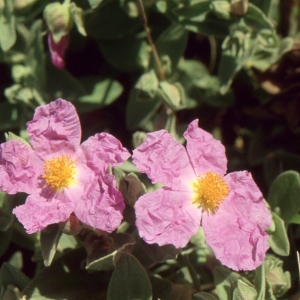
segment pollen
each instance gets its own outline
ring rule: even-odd
[[[203,176],[199,176],[196,182],[193,182],[192,187],[193,185],[194,194],[193,203],[197,204],[200,207],[212,214],[216,212],[221,203],[225,200],[229,193],[229,187],[226,182],[222,176],[214,172],[207,172]]]
[[[69,187],[74,181],[74,175],[76,174],[76,170],[75,161],[68,156],[64,155],[60,157],[56,157],[52,159],[45,161],[44,169],[45,173],[41,177],[45,179],[47,185],[52,188],[56,190],[60,190],[63,188]]]

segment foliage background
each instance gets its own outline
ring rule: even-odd
[[[218,292],[220,299],[299,299],[299,261],[296,257],[300,247],[299,215],[300,193],[300,126],[299,69],[300,65],[299,20],[300,13],[298,1],[263,0],[242,1],[144,0],[143,5],[147,19],[141,14],[141,2],[126,0],[77,0],[72,2],[73,25],[68,31],[69,45],[65,55],[66,69],[58,70],[51,62],[47,41],[49,30],[42,14],[49,0],[0,0],[0,142],[6,141],[4,133],[9,131],[26,139],[26,122],[31,119],[35,108],[60,97],[73,102],[80,116],[82,127],[82,140],[98,132],[107,131],[114,135],[131,151],[140,143],[147,132],[165,128],[183,143],[182,133],[192,120],[199,118],[201,127],[209,131],[225,145],[228,159],[228,172],[245,169],[251,171],[256,182],[261,189],[273,212],[273,226],[270,244],[272,248],[264,266],[255,271],[237,274],[221,266],[213,272],[214,261],[201,233],[180,254],[172,248],[159,248],[146,245],[139,239],[132,224],[132,195],[126,198],[128,209],[125,219],[130,225],[119,230],[125,237],[116,236],[108,237],[121,247],[104,251],[105,240],[86,232],[76,237],[62,234],[58,227],[46,234],[28,236],[10,213],[13,206],[24,201],[24,195],[10,196],[1,193],[0,248],[2,264],[0,275],[2,295],[6,299],[16,299],[21,296],[43,299],[131,299],[137,285],[145,287],[134,296],[143,299],[169,299],[191,299],[193,293],[197,299],[217,299],[210,293]],[[125,173],[137,172],[129,163],[114,172],[119,181],[139,185],[139,180],[126,177]],[[87,255],[89,264],[96,260],[96,266],[87,272],[79,262],[85,261]],[[137,174],[150,191],[152,187],[143,175]],[[121,289],[129,298],[114,293]],[[68,277],[62,266],[72,269]],[[155,59],[152,52],[156,49],[159,58]],[[132,266],[133,274],[128,273],[128,265]],[[52,265],[45,269],[43,261]],[[154,43],[149,44],[150,35]]]

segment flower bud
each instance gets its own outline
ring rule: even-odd
[[[70,11],[70,6],[68,2],[61,4],[57,2],[55,2],[47,5],[44,10],[44,18],[47,24],[50,31],[51,31],[54,42],[57,43],[60,41],[61,37],[67,35],[71,29],[73,25],[73,22]]]
[[[274,295],[274,296],[279,297],[283,296],[290,287],[291,286],[291,282],[290,273],[288,272],[284,272],[282,267],[283,263],[281,260],[276,257],[272,255],[267,255],[267,256],[264,262],[265,268],[266,278],[271,288]]]
[[[231,16],[230,15],[230,3],[227,1],[213,1],[210,5],[210,7],[215,16],[220,19],[225,20],[229,20]]]
[[[83,226],[80,220],[72,213],[66,222],[63,222],[59,224],[61,229],[63,233],[71,235],[76,235],[80,232],[83,227]]]

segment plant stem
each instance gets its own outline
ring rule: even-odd
[[[148,41],[151,48],[158,71],[160,80],[164,81],[165,79],[165,73],[162,64],[155,46],[151,35],[150,29],[148,25],[148,22],[144,7],[143,0],[137,0],[139,11],[142,21],[144,28],[146,32]]]

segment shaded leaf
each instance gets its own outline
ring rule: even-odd
[[[170,57],[172,71],[175,71],[179,61],[186,47],[187,40],[188,34],[184,27],[179,24],[174,24],[167,28],[159,37],[155,42],[156,48],[161,60],[166,56]],[[152,56],[149,67],[156,69],[156,65],[153,56]]]
[[[155,97],[153,100],[145,102],[140,99],[139,96],[138,92],[134,89],[133,89],[130,94],[129,102],[127,103],[126,110],[126,122],[127,126],[130,130],[138,128],[138,127],[142,127],[145,122],[146,122],[154,115],[161,105],[161,101],[159,97]]]
[[[13,229],[11,226],[8,230],[4,231],[0,231],[0,256],[4,254],[4,253],[7,249],[10,244],[12,239]]]
[[[41,230],[40,241],[42,254],[44,261],[45,266],[50,266],[56,252],[58,243],[60,238],[62,234],[61,230],[58,224],[52,224],[42,231]]]
[[[150,276],[150,279],[149,277],[152,286],[153,298],[154,299],[169,300],[172,292],[172,283],[168,280],[162,278],[158,276]]]
[[[112,103],[122,94],[123,88],[121,84],[117,81],[109,78],[89,77],[85,77],[80,80],[87,93],[79,98],[74,104],[79,112],[87,112],[99,108],[106,106]]]
[[[0,103],[0,118],[1,122],[0,123],[0,130],[3,131],[10,129],[14,127],[18,127],[19,123],[20,113],[19,108],[17,105],[9,103],[10,102],[2,102],[4,103]]]
[[[80,248],[67,253],[56,260],[49,267],[42,269],[26,287],[23,291],[22,295],[30,299],[85,299],[89,298],[94,299],[98,299],[105,294],[109,279],[109,274],[102,272],[95,272],[89,273],[85,270],[82,269],[81,264],[82,260],[86,258],[86,252],[84,248]]]
[[[107,1],[106,4],[98,8],[92,13],[85,16],[85,28],[87,35],[92,37],[97,40],[111,40],[123,38],[127,36],[133,32],[142,25],[139,18],[130,18],[122,8],[120,2],[116,1]],[[91,4],[95,7],[95,5],[99,4],[99,1],[94,0]]]
[[[86,266],[86,269],[91,270],[95,270],[99,271],[104,270],[110,270],[114,268],[118,263],[118,262],[124,253],[130,253],[135,243],[132,237],[128,235],[126,235],[128,240],[127,241],[122,243],[123,245],[121,246],[115,251],[90,263],[90,264]],[[120,233],[116,235],[122,235]]]
[[[123,254],[116,266],[113,272],[108,288],[107,300],[124,299],[135,299],[152,300],[152,291],[150,282],[146,272],[144,269],[135,257],[129,254]]]
[[[115,68],[124,72],[131,72],[146,69],[149,64],[150,55],[147,42],[144,39],[136,37],[126,37],[126,38],[114,40],[102,40],[97,43],[103,55],[108,62]],[[122,51],[119,50],[122,49]]]
[[[28,277],[15,267],[6,262],[4,262],[1,267],[0,272],[0,286],[5,289],[8,285],[12,285],[19,288],[21,290],[23,290],[30,281]]]
[[[286,171],[277,176],[275,180],[271,184],[267,200],[270,205],[273,211],[277,206],[280,210],[280,216],[287,224],[294,215],[298,213],[300,205],[300,180],[299,173],[294,171]]]
[[[251,3],[249,3],[247,14],[244,17],[246,24],[256,29],[257,30],[267,29],[274,30],[274,26],[273,24],[260,9]]]
[[[217,300],[219,299],[215,296],[211,294],[205,292],[201,292],[199,293],[193,294],[193,299],[206,300]]]

